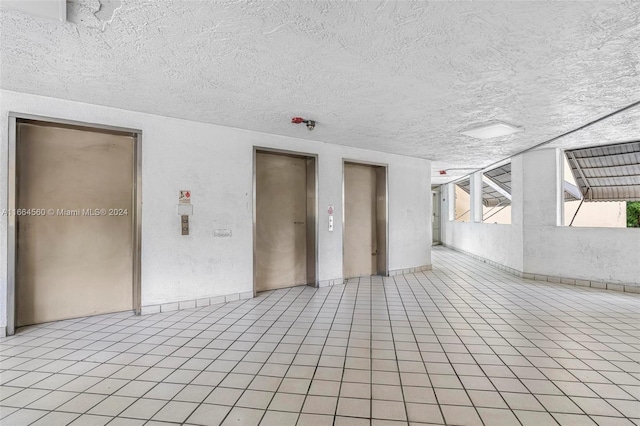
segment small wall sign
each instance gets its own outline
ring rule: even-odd
[[[179,203],[182,204],[190,204],[191,202],[191,191],[189,190],[180,190],[179,199]]]

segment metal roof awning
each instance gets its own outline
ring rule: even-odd
[[[483,204],[487,207],[492,207],[500,205],[505,206],[511,204],[511,188],[512,184],[511,163],[508,163],[490,170],[483,173]],[[564,183],[564,197],[565,201],[574,201],[582,198],[578,188],[566,181]],[[466,192],[470,194],[470,181],[467,179],[456,184]]]
[[[566,155],[578,188],[586,201],[640,201],[640,141],[631,142],[594,147],[569,150],[565,151]]]
[[[504,206],[510,205],[511,203],[510,197],[505,196],[505,194],[500,192],[489,183],[483,180],[483,192],[482,197],[483,205],[487,207]],[[469,194],[470,194],[470,180],[466,178],[466,180],[456,183],[462,190]]]
[[[495,168],[488,171],[484,172],[484,176],[488,177],[488,178],[510,194],[511,194],[511,163],[508,163],[501,166]]]
[[[483,192],[482,197],[483,205],[487,207],[506,206],[511,204],[511,164],[509,163],[484,173],[483,182]],[[470,180],[468,179],[456,183],[461,189],[470,194]]]

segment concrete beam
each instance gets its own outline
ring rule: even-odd
[[[476,172],[471,175],[470,180],[470,203],[471,217],[473,222],[480,223],[482,222],[483,208],[483,184],[483,172]]]
[[[565,180],[563,183],[563,190],[567,192],[576,198],[576,199],[580,200],[584,197],[578,187],[569,182]]]
[[[482,181],[488,185],[497,192],[499,193],[506,198],[511,201],[512,198],[510,193],[505,190],[494,182],[488,177],[483,174],[482,179]]]

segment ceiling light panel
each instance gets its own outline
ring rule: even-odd
[[[0,6],[6,8],[45,18],[62,21],[62,22],[66,21],[66,15],[67,9],[66,0],[0,0]]]
[[[484,140],[508,135],[523,131],[521,127],[498,121],[493,121],[461,131],[459,132],[465,135],[471,137]]]

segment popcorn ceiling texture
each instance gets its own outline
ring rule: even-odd
[[[49,21],[1,9],[1,87],[5,89],[338,144],[432,159],[434,169],[453,167],[483,167],[640,99],[640,2],[385,2],[191,1],[125,1],[70,0],[67,23]],[[572,144],[592,144],[637,138],[640,114],[636,109],[572,139]],[[526,132],[482,142],[458,134],[462,128],[495,118],[526,127]],[[317,120],[315,132],[288,122],[294,114]]]

